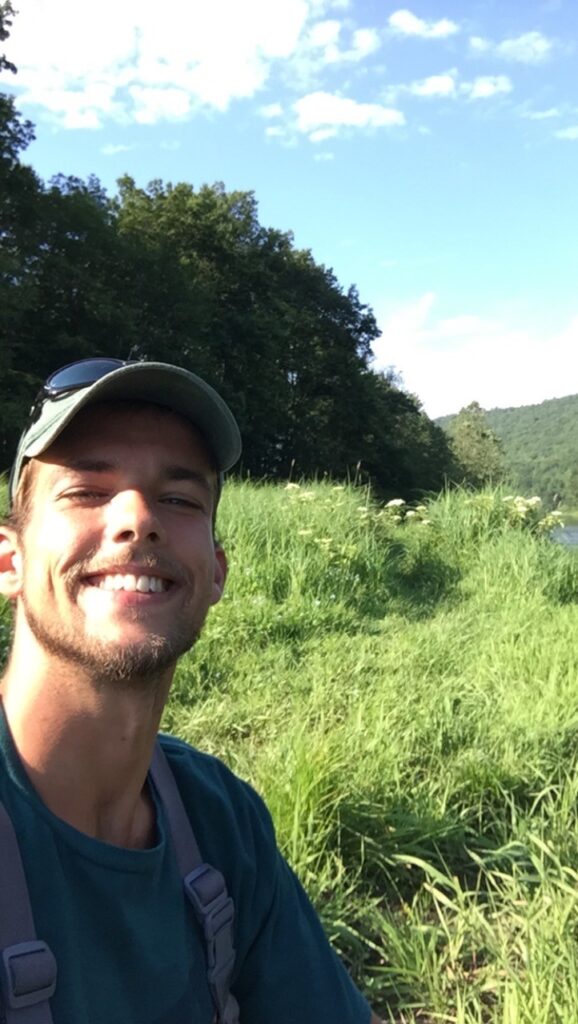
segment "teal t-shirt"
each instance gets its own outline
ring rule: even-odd
[[[0,797],[12,820],[19,841],[38,937],[46,941],[58,960],[57,990],[51,1001],[54,1024],[211,1024],[214,1013],[207,983],[204,941],[192,910],[185,899],[162,810],[157,805],[157,844],[146,850],[124,849],[92,839],[58,819],[40,800],[25,774],[0,707]],[[178,740],[164,736],[160,739],[173,771],[204,859],[222,872],[234,901],[236,958],[232,989],[239,1003],[241,1024],[368,1024],[371,1011],[326,940],[317,917],[299,882],[278,852],[269,815],[261,799],[218,760],[195,750]]]

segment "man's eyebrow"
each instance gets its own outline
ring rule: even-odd
[[[170,482],[190,482],[201,485],[211,495],[214,491],[214,483],[213,478],[200,471],[178,464],[172,464],[163,468],[161,477]],[[71,471],[102,473],[111,472],[119,468],[119,464],[113,461],[82,456],[69,462],[66,467]]]
[[[80,457],[66,462],[66,468],[73,471],[96,472],[108,472],[117,468],[114,462],[108,460],[98,459],[87,457]]]
[[[200,485],[209,492],[212,493],[214,489],[214,482],[212,478],[201,472],[177,464],[166,467],[163,472],[163,475],[167,480],[177,482],[183,481],[196,483]]]

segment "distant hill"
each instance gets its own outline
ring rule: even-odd
[[[563,504],[569,507],[578,507],[578,394],[562,398],[548,400],[539,404],[505,409],[493,409],[486,412],[488,424],[503,443],[508,481],[516,491],[527,495],[537,494],[550,503],[555,495],[559,495]],[[435,421],[446,431],[454,416],[444,416]]]

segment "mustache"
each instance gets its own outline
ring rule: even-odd
[[[193,575],[179,563],[167,556],[162,556],[150,551],[143,551],[136,547],[127,547],[121,551],[116,552],[114,560],[99,558],[96,551],[90,552],[81,560],[77,562],[64,574],[65,582],[70,586],[78,583],[88,576],[123,573],[123,569],[134,571],[136,566],[142,570],[143,575],[154,573],[168,578],[175,583],[184,586],[193,584]]]

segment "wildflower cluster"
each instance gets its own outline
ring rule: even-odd
[[[527,498],[520,496],[507,495],[502,500],[507,520],[511,525],[524,527],[539,535],[547,535],[555,528],[563,525],[561,513],[557,511],[552,511],[542,514],[542,500],[538,495]]]
[[[376,515],[395,525],[400,525],[412,521],[426,525],[429,525],[428,511],[426,505],[420,504],[410,507],[404,499],[396,498],[389,501]]]
[[[325,562],[348,563],[358,554],[357,545],[326,533],[329,511],[334,518],[342,508],[348,504],[344,493],[346,489],[344,485],[335,485],[329,489],[314,490],[305,488],[298,483],[290,482],[284,486],[291,504],[299,508],[299,521],[304,524],[297,531],[298,536],[305,539],[325,556]],[[307,520],[302,514],[307,507]]]
[[[553,529],[563,525],[560,513],[556,511],[544,512],[542,506],[542,499],[538,496],[526,497],[519,495],[508,495],[501,497],[499,492],[485,491],[471,495],[466,503],[477,518],[482,532],[487,529],[500,531],[505,527],[526,530],[538,536],[548,536]]]
[[[377,522],[382,524],[396,527],[412,521],[426,525],[430,524],[427,507],[421,504],[411,507],[403,498],[395,498],[387,502],[385,506],[378,508],[368,504],[358,507],[358,511],[365,521]]]

